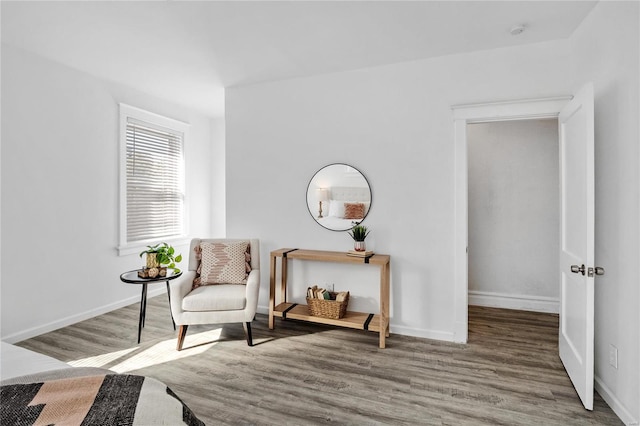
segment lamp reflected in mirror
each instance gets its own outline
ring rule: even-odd
[[[319,212],[318,219],[322,219],[323,217],[323,202],[325,202],[329,201],[329,191],[325,188],[319,188],[315,191],[317,191],[317,195],[319,202]]]
[[[371,208],[372,195],[368,181],[360,171],[354,167],[343,163],[337,163],[325,166],[315,173],[309,183],[307,190],[307,206],[311,215],[317,223],[327,229],[335,231],[347,231],[364,220]]]

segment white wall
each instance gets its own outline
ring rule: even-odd
[[[120,282],[119,273],[141,266],[138,254],[120,257],[115,253],[118,242],[118,151],[118,103],[122,102],[163,115],[191,123],[189,139],[185,141],[187,196],[190,201],[188,218],[191,234],[208,235],[215,226],[211,225],[212,169],[223,163],[223,157],[212,158],[212,125],[211,120],[122,86],[103,81],[34,55],[2,45],[2,259],[1,278],[2,338],[11,341],[23,339],[138,300],[140,288]],[[137,324],[131,324],[131,330],[122,330],[135,338]],[[187,246],[175,247],[186,255]],[[224,144],[221,139],[213,144]]]
[[[559,173],[558,122],[554,119],[480,123],[468,124],[467,129],[468,151],[468,207],[469,229],[468,244],[469,250],[468,263],[469,303],[504,308],[558,312],[559,281],[558,277],[559,257],[558,247],[559,235]]]
[[[225,192],[226,184],[225,138],[225,122],[224,118],[211,119],[211,139],[210,150],[211,148],[209,171],[211,175],[210,194],[210,217],[209,222],[211,226],[209,234],[197,235],[201,238],[224,238],[226,234],[226,196]],[[206,215],[208,210],[204,209],[201,213]],[[194,233],[197,230],[193,229]]]
[[[367,248],[392,255],[392,332],[453,340],[453,329],[454,156],[452,105],[486,101],[567,95],[570,90],[568,43],[554,42],[445,57],[348,72],[227,89],[227,231],[229,235],[255,235],[262,239],[263,259],[268,259],[268,252],[284,246],[348,251],[351,243],[347,234],[325,230],[310,217],[304,199],[309,180],[320,167],[333,162],[350,163],[366,175],[371,186],[374,203],[365,224],[373,230],[367,240]],[[297,284],[303,289],[312,280],[322,281],[326,275],[342,280],[340,287],[350,289],[354,297],[352,307],[375,310],[377,297],[376,271],[364,272],[369,275],[361,280],[358,274],[327,267],[317,272],[297,272],[304,266],[294,264],[293,278],[307,279]],[[264,271],[259,306],[266,309],[268,297],[268,271]]]
[[[596,201],[595,224],[595,262],[606,269],[606,274],[595,281],[595,372],[598,391],[626,422],[640,422],[640,329],[639,304],[640,296],[638,271],[640,255],[639,229],[640,225],[639,124],[640,110],[639,106],[640,6],[639,2],[599,2],[573,36],[571,42],[574,58],[574,91],[587,81],[593,81],[595,92],[595,193]],[[618,348],[619,366],[615,370],[608,361],[610,343]]]

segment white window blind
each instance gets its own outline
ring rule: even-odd
[[[184,186],[183,133],[128,117],[126,121],[126,236],[128,243],[183,235],[184,209]]]

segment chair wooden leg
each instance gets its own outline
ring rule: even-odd
[[[249,322],[243,322],[243,326],[245,333],[247,341],[248,346],[253,346],[252,336],[251,327],[251,323]]]
[[[188,326],[189,325],[180,325],[179,332],[178,330],[177,349],[179,351],[183,350],[182,349]]]

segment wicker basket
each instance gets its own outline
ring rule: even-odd
[[[307,298],[307,305],[311,316],[315,316],[332,319],[341,319],[346,313],[349,300],[349,293],[348,291],[344,301],[338,302],[334,300],[329,300],[313,298]],[[333,298],[336,293],[330,293]]]

